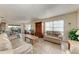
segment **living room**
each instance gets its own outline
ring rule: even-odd
[[[0,35],[1,40],[0,51],[1,54],[10,54],[8,53],[13,54],[68,54],[66,53],[71,54],[78,54],[79,52],[79,47],[78,49],[79,41],[78,43],[79,39],[78,37],[79,35],[78,33],[77,34],[76,36],[74,33],[72,37],[71,31],[74,29],[75,31],[76,29],[75,33],[78,32],[78,31],[79,25],[79,5],[75,5],[71,4],[72,5],[64,4],[49,4],[51,5],[47,4],[22,4],[24,5],[18,4],[19,5],[15,4],[2,4],[4,5],[0,5]]]
[[[61,42],[60,39],[62,39],[62,41],[68,41],[66,44],[68,44],[69,45],[69,49],[71,51],[71,53],[75,54],[74,53],[79,53],[78,50],[79,50],[79,48],[77,46],[75,47],[75,45],[78,45],[78,42],[72,40],[70,40],[70,38],[68,36],[69,35],[69,31],[71,31],[72,29],[78,29],[79,26],[78,25],[78,10],[73,12],[70,12],[70,13],[65,13],[66,14],[58,15],[59,16],[49,17],[50,18],[40,19],[39,20],[37,19],[36,20],[35,19],[31,23],[27,23],[31,25],[31,27],[34,32],[36,29],[35,25],[36,23],[42,22],[42,34],[41,35],[43,35],[43,39],[49,42],[52,42],[57,44],[61,44]],[[61,32],[61,35],[59,35],[59,38],[57,38],[58,35],[57,35],[57,31]],[[52,39],[59,39],[56,41]],[[56,26],[55,28],[53,27],[54,25]],[[47,33],[47,31],[50,31]],[[54,31],[53,33],[52,31]],[[68,46],[66,48],[68,48]],[[55,23],[57,23],[55,24]],[[61,25],[59,26],[59,25]],[[54,33],[54,32],[56,32]],[[55,35],[56,34],[56,36]],[[40,36],[38,35],[38,36]],[[55,29],[56,28],[56,29]],[[58,33],[59,34],[59,33]],[[59,40],[59,41],[58,40]],[[76,49],[77,49],[77,50]],[[76,51],[75,51],[76,50]],[[65,52],[66,53],[66,52]]]

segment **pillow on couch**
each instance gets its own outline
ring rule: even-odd
[[[58,37],[62,34],[58,31],[48,31],[47,30],[46,35],[57,37]]]

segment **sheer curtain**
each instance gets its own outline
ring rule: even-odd
[[[57,21],[58,20],[54,21],[45,22],[45,32],[50,31],[57,31],[61,32],[62,36],[64,33],[64,20],[59,20]]]

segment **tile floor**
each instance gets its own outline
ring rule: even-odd
[[[36,54],[60,54],[61,53],[61,49],[60,45],[48,42],[49,41],[45,41],[41,39],[39,39],[39,41],[34,44],[33,47],[33,53]]]

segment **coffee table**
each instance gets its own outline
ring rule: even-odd
[[[30,39],[30,42],[33,44],[31,45],[35,44],[35,43],[38,39],[38,37],[30,34],[26,34],[25,36],[25,40],[26,42],[26,38]]]

